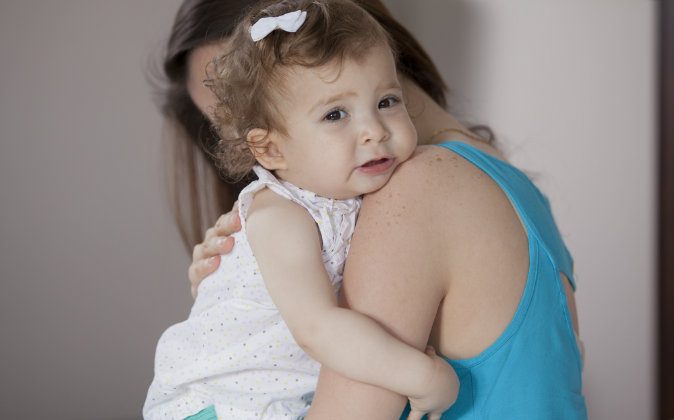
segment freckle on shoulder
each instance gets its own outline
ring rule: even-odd
[[[421,146],[416,149],[413,155],[399,166],[387,184],[377,192],[367,195],[365,199],[377,205],[391,205],[391,203],[403,202],[407,203],[413,196],[416,204],[424,199],[424,190],[434,189],[434,184],[441,178],[446,178],[450,176],[447,172],[448,163],[459,159],[457,155],[443,153],[443,149],[437,147]]]
[[[402,195],[401,199],[406,201],[411,200],[417,205],[422,205],[428,201],[435,202],[433,198],[425,197],[430,194],[437,199],[440,196],[452,197],[461,192],[469,192],[476,189],[480,189],[492,182],[486,174],[473,164],[459,155],[447,149],[435,146],[420,146],[409,160],[401,164],[387,185],[381,191],[386,193],[383,198],[391,192]]]
[[[401,171],[405,171],[408,175],[416,173],[423,176],[427,176],[437,172],[438,170],[445,171],[447,167],[457,168],[461,158],[455,154],[447,151],[448,150],[435,146],[419,146],[412,157],[401,165]]]

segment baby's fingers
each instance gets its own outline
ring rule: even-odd
[[[410,420],[421,420],[425,413],[412,409],[408,415],[407,419]]]
[[[408,416],[408,420],[421,420],[423,417],[425,413],[418,411],[414,410],[413,409]],[[441,420],[442,413],[428,413],[427,418],[429,420]]]

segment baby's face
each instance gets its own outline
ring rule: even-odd
[[[322,196],[340,199],[350,198],[375,191],[384,186],[397,166],[411,156],[417,144],[416,132],[405,107],[392,53],[388,47],[382,45],[372,48],[361,61],[347,60],[340,65],[336,63],[317,68],[296,67],[289,71],[282,90],[286,93],[277,103],[288,136],[275,132],[271,134],[280,139],[277,143],[286,161],[286,169],[276,171],[279,177]]]

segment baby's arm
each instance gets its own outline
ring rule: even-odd
[[[416,405],[430,411],[444,410],[453,403],[458,389],[458,383],[451,367],[437,356],[429,356],[393,337],[373,320],[357,312],[339,307],[321,257],[321,245],[317,227],[305,209],[266,189],[256,195],[247,223],[247,235],[269,292],[298,344],[310,355],[323,364],[352,379],[379,386],[421,401]]]

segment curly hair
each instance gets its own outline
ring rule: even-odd
[[[297,66],[308,68],[320,67],[334,62],[341,63],[347,59],[361,60],[373,46],[384,44],[388,46],[392,45],[388,34],[371,15],[350,0],[285,0],[266,3],[250,12],[239,25],[230,40],[228,51],[214,60],[209,72],[209,85],[218,99],[214,112],[214,124],[220,137],[217,154],[218,164],[229,179],[237,180],[249,173],[256,161],[251,149],[257,146],[246,141],[249,131],[256,128],[287,134],[279,118],[280,112],[275,105],[288,69]],[[274,31],[260,41],[255,42],[251,39],[250,28],[258,20],[265,17],[281,15],[298,10],[307,11],[306,21],[295,34],[279,30]]]

